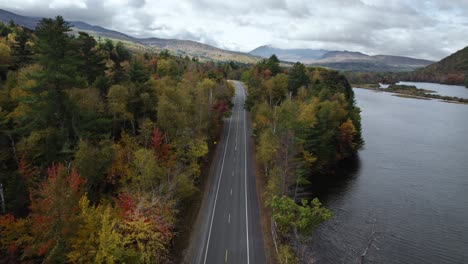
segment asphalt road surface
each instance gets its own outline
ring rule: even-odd
[[[184,262],[186,263],[207,264],[234,263],[261,264],[266,263],[263,239],[260,221],[259,205],[256,188],[253,159],[250,149],[251,129],[247,114],[243,107],[246,95],[243,85],[239,82],[233,81],[236,92],[231,118],[225,119],[224,130],[214,156],[206,189],[199,213]]]

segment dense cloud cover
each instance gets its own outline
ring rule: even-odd
[[[269,44],[283,48],[317,48],[359,51],[370,54],[379,54],[402,55],[437,60],[468,45],[468,0],[434,0],[430,1],[410,0],[324,0],[320,1],[300,0],[173,0],[0,0],[0,7],[23,15],[51,17],[60,14],[68,20],[79,20],[123,32],[138,37],[151,37],[189,39],[232,50],[249,51],[261,45]]]

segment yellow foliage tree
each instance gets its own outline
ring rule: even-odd
[[[10,47],[6,44],[2,42],[0,42],[0,67],[4,67],[10,64],[11,62],[11,51]]]
[[[70,239],[71,249],[67,256],[70,263],[116,263],[125,260],[127,256],[125,246],[127,242],[127,238],[122,236],[118,231],[117,225],[118,219],[116,215],[112,213],[111,207],[107,205],[100,205],[96,207],[90,206],[89,201],[84,194],[79,202],[80,212],[78,220],[81,225],[74,234],[74,236]]]

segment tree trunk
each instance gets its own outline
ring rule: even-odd
[[[19,160],[17,156],[16,147],[15,142],[13,138],[10,134],[8,134],[9,140],[10,138],[10,143],[12,148],[13,156],[17,165],[18,167],[19,165]]]

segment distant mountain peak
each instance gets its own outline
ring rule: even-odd
[[[264,45],[258,47],[248,53],[253,55],[262,57],[267,58],[274,54],[277,55],[279,59],[283,61],[294,62],[299,61],[303,62],[303,60],[312,60],[320,58],[324,54],[329,51],[320,49],[321,50],[307,49],[286,49],[273,47],[272,45]]]
[[[339,57],[343,57],[345,56],[350,58],[354,58],[369,57],[369,55],[360,52],[350,51],[345,50],[343,51],[330,51],[324,54],[320,59],[334,58]]]
[[[107,38],[114,40],[126,41],[124,42],[131,50],[138,51],[159,51],[165,49],[176,55],[194,57],[207,61],[235,61],[245,63],[256,63],[260,58],[247,53],[237,52],[225,50],[205,44],[188,40],[153,38],[138,38],[113,30],[107,29],[103,27],[89,24],[81,21],[68,21],[72,26],[73,31],[83,31],[93,36]],[[6,23],[12,20],[17,24],[32,29],[34,29],[41,18],[23,16],[1,9],[0,10],[0,21]]]
[[[184,56],[197,57],[202,60],[225,61],[236,61],[246,63],[256,63],[261,58],[267,58],[274,54],[282,61],[289,62],[300,62],[310,65],[319,65],[336,69],[341,70],[374,71],[409,71],[429,65],[432,61],[422,60],[400,56],[394,56],[382,55],[370,56],[361,52],[344,50],[344,51],[317,49],[298,49],[278,48],[271,44],[260,46],[248,53],[229,51],[198,42],[186,40],[153,38],[138,38],[113,30],[79,21],[69,21],[73,26],[74,31],[83,31],[88,33],[93,36],[125,41],[125,42],[132,50],[145,51],[155,51],[166,49],[177,55]],[[0,21],[7,23],[11,20],[20,25],[31,29],[35,28],[41,18],[23,16],[4,10],[0,9]]]
[[[432,61],[418,59],[401,56],[380,55],[372,56],[358,51],[340,50],[310,49],[289,49],[275,48],[270,45],[263,45],[251,51],[250,54],[266,58],[270,57],[272,54],[276,54],[281,61],[290,62],[296,62],[298,61],[310,65],[316,65],[328,67],[340,70],[365,71],[409,71],[426,66],[432,63]]]

